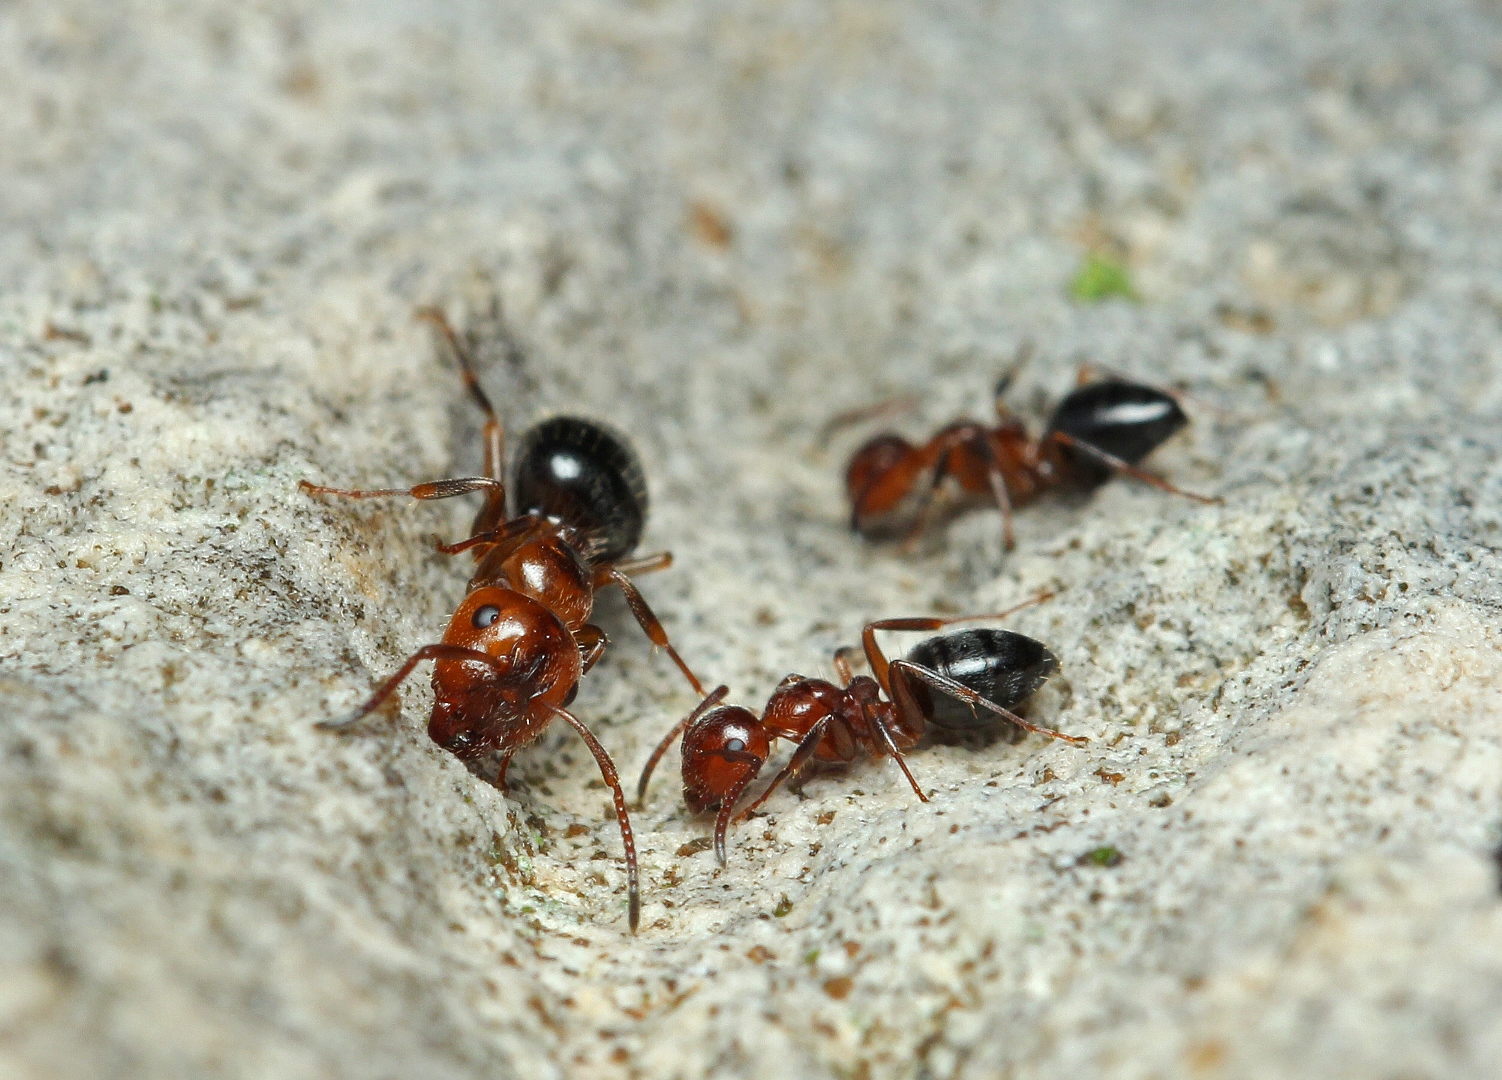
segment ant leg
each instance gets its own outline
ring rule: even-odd
[[[778,773],[767,788],[749,805],[733,818],[737,822],[744,821],[751,813],[757,809],[784,783],[794,776],[804,767],[825,734],[831,718],[826,714],[817,721],[802,738],[789,762]]]
[[[1076,385],[1081,387],[1097,381],[1108,381],[1148,387],[1166,394],[1176,400],[1185,400],[1183,393],[1173,388],[1153,383],[1146,383],[1117,369],[1088,360],[1082,360],[1078,366],[1076,376]]]
[[[1031,359],[1034,352],[1034,344],[1031,339],[1026,339],[1018,346],[1011,364],[1000,376],[993,390],[994,408],[999,419],[1003,422],[1011,420],[1014,415],[1004,402],[1005,395],[1009,392],[1018,375]]]
[[[435,547],[441,553],[450,555],[458,554],[479,546],[492,546],[506,541],[531,529],[537,522],[535,515],[525,515],[503,524],[499,529],[477,533],[463,540],[453,544],[448,544],[438,537],[434,537]]]
[[[636,619],[652,643],[664,649],[701,698],[706,692],[703,686],[672,645],[665,630],[632,581],[615,566],[600,567],[596,572],[595,585],[597,589],[613,583],[621,589]]]
[[[416,317],[432,324],[442,335],[459,364],[461,377],[466,387],[486,417],[484,430],[485,450],[485,474],[496,479],[503,479],[501,471],[504,465],[504,431],[502,423],[480,384],[471,356],[452,327],[443,311],[434,305],[417,309]]]
[[[946,449],[935,466],[926,490],[922,495],[918,510],[899,547],[900,552],[905,555],[911,554],[915,547],[918,539],[928,529],[939,486],[948,474],[951,449]]]
[[[928,797],[921,789],[909,768],[887,725],[876,718],[871,718],[875,720],[874,726],[881,736],[887,752],[897,763],[919,800],[925,803],[929,801]]]
[[[1011,548],[1011,508],[1000,466],[992,449],[987,430],[974,424],[966,424],[936,439],[925,451],[939,454],[918,511],[900,547],[906,553],[912,551],[918,538],[929,526],[939,487],[947,476],[952,474],[955,453],[962,451],[979,455],[987,474],[993,494],[1002,510],[1005,524],[1004,538]]]
[[[1094,381],[1106,380],[1147,387],[1165,394],[1181,404],[1187,403],[1214,413],[1224,419],[1236,419],[1237,413],[1198,396],[1176,388],[1156,383],[1144,382],[1119,370],[1090,361],[1082,361],[1077,369],[1076,384],[1083,387]]]
[[[443,499],[478,491],[485,491],[485,501],[472,524],[472,534],[486,534],[490,528],[504,520],[506,499],[504,483],[501,479],[490,477],[465,477],[425,483],[406,489],[380,489],[358,490],[343,489],[313,484],[306,480],[299,481],[299,486],[310,495],[331,495],[349,498],[367,498],[391,496],[408,496],[421,500]],[[450,554],[483,544],[483,539],[448,551],[440,541],[439,549]],[[476,558],[480,557],[484,551],[476,551]]]
[[[814,445],[819,448],[825,448],[832,437],[844,428],[876,419],[909,411],[917,407],[919,400],[915,394],[905,394],[869,405],[846,410],[833,416],[821,426]]]
[[[1089,360],[1081,360],[1077,368],[1076,375],[1076,387],[1082,387],[1098,381],[1108,381],[1148,387],[1164,393],[1178,400],[1183,400],[1182,392],[1169,387],[1153,383],[1147,383],[1118,369]]]
[[[1054,431],[1048,437],[1095,460],[1102,465],[1167,492],[1188,498],[1204,504],[1213,505],[1224,503],[1222,498],[1202,495],[1181,489],[1167,481],[1135,466],[1089,443],[1061,431]]]
[[[703,699],[697,707],[687,716],[676,724],[659,743],[646,763],[639,781],[637,793],[637,803],[640,808],[644,804],[645,796],[651,775],[660,760],[675,739],[703,714],[720,703],[728,694],[728,687],[722,685]]]
[[[844,646],[836,650],[833,657],[833,665],[842,688],[848,688],[853,678],[853,673],[849,658],[855,651],[853,647]]]
[[[581,676],[589,671],[602,655],[608,644],[608,639],[603,630],[592,624],[586,624],[573,634],[576,643],[580,649],[582,665]]]
[[[889,663],[876,640],[875,634],[879,631],[928,631],[963,622],[1006,618],[1019,611],[1045,602],[1056,594],[1052,591],[1045,590],[1022,602],[1000,612],[940,617],[893,618],[875,621],[866,625],[862,633],[863,648],[869,665],[880,686],[890,695],[888,676]]]
[[[389,698],[418,665],[425,660],[458,660],[482,663],[499,672],[502,666],[495,658],[486,653],[451,644],[431,644],[423,647],[409,657],[399,670],[382,684],[369,700],[345,718],[318,722],[315,726],[323,730],[343,731],[374,711]]]
[[[642,556],[622,561],[615,564],[615,568],[625,575],[632,576],[656,572],[670,567],[673,562],[672,553],[665,551],[646,556]]]
[[[1016,547],[1012,505],[1005,485],[1004,476],[994,457],[988,463],[987,476],[1003,519],[1003,540],[1004,550],[1011,551]]]
[[[991,446],[989,439],[983,437],[976,440],[979,445],[986,468],[987,478],[1003,519],[1003,540],[1004,550],[1009,551],[1015,549],[1015,538],[1012,503],[1005,482],[1005,474]]]
[[[514,750],[504,754],[501,758],[497,775],[494,785],[497,789],[504,793],[506,789],[506,778],[509,765],[514,755]]]
[[[480,383],[470,353],[452,327],[443,311],[435,306],[418,308],[417,317],[434,325],[444,339],[458,362],[462,381],[486,417],[483,431],[485,475],[499,482],[504,482],[504,427]],[[474,520],[472,531],[483,532],[506,519],[504,489],[487,492],[486,501]]]
[[[637,931],[640,915],[640,901],[636,850],[626,802],[613,761],[594,735],[579,719],[561,707],[551,705],[551,711],[575,729],[594,755],[605,782],[612,790],[615,809],[623,840],[628,881],[629,927],[633,933]]]
[[[1081,736],[1073,736],[1035,725],[958,682],[905,660],[892,661],[890,667],[895,674],[892,699],[901,711],[917,713],[917,707],[905,680],[912,678],[926,684],[930,687],[960,699],[974,708],[980,706],[1029,731],[1076,745],[1086,745],[1090,740]]]
[[[491,498],[504,499],[504,486],[501,481],[488,477],[464,477],[429,482],[405,489],[343,489],[314,484],[306,480],[299,480],[299,487],[310,495],[331,495],[349,498],[368,498],[394,496],[408,496],[421,500],[444,499],[482,490],[487,492],[487,504]]]

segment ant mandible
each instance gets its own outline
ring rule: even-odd
[[[729,689],[720,685],[662,739],[645,766],[638,787],[638,803],[642,801],[658,761],[681,731],[684,800],[694,814],[717,810],[713,842],[719,863],[726,864],[725,841],[729,824],[744,820],[812,759],[830,763],[850,763],[862,753],[893,757],[920,801],[927,802],[902,753],[918,744],[928,725],[952,731],[978,730],[1006,721],[1033,732],[1081,746],[1089,740],[1034,725],[1013,712],[1058,670],[1058,660],[1040,641],[1009,631],[984,628],[967,629],[921,641],[904,659],[888,661],[875,639],[877,631],[928,631],[962,621],[1001,618],[1051,597],[1046,592],[1002,613],[944,618],[895,618],[868,623],[861,634],[864,653],[873,675],[852,677],[849,646],[833,654],[839,684],[792,674],[779,683],[759,719],[749,708],[721,705]],[[736,805],[768,760],[772,740],[781,738],[798,744],[790,760],[754,801],[737,814]]]
[[[670,552],[629,559],[641,538],[648,506],[644,475],[635,453],[622,436],[591,420],[562,416],[539,422],[521,436],[508,517],[502,424],[479,383],[470,357],[441,311],[426,307],[417,313],[436,327],[458,361],[463,382],[484,414],[484,476],[440,480],[405,489],[347,490],[300,482],[308,494],[358,498],[406,496],[429,501],[482,491],[486,497],[466,540],[437,546],[446,555],[472,551],[479,564],[441,642],[418,649],[366,702],[345,719],[318,726],[342,731],[377,709],[423,661],[432,660],[434,702],[427,732],[433,741],[466,762],[496,750],[502,755],[496,785],[503,788],[510,757],[561,718],[585,741],[613,795],[627,865],[630,929],[637,930],[640,910],[637,859],[626,803],[613,761],[588,728],[568,710],[582,676],[597,662],[607,645],[606,633],[588,621],[598,589],[620,587],[632,612],[652,643],[664,649],[700,697],[705,692],[628,575],[660,570],[671,564]]]
[[[994,502],[1002,511],[1004,549],[1015,547],[1012,511],[1051,488],[1070,486],[1090,490],[1119,472],[1163,490],[1211,505],[1222,500],[1182,490],[1137,466],[1143,458],[1189,422],[1172,394],[1110,374],[1089,382],[1090,367],[1080,368],[1079,386],[1059,403],[1043,435],[1035,440],[1003,402],[1020,363],[1000,378],[994,393],[998,427],[963,420],[945,427],[920,447],[891,432],[875,436],[857,450],[847,465],[845,481],[852,507],[851,528],[869,539],[887,538],[903,532],[910,543],[926,527],[939,487],[946,477],[953,477],[964,495]],[[832,427],[861,417],[863,410],[832,420]]]

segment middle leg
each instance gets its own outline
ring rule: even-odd
[[[594,586],[597,590],[612,584],[620,588],[635,618],[653,644],[664,649],[689,682],[696,693],[702,698],[707,694],[704,687],[672,645],[664,628],[633,582],[619,569],[614,565],[601,567],[596,570]]]

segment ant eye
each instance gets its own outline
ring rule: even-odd
[[[485,605],[475,611],[472,621],[474,627],[481,629],[491,626],[499,618],[500,608],[494,605]]]
[[[738,752],[743,750],[745,746],[744,742],[738,738],[733,738],[728,740],[725,746],[726,750],[732,752]]]

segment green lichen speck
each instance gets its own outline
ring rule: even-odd
[[[1094,865],[1108,868],[1118,866],[1123,860],[1123,856],[1119,850],[1111,846],[1103,846],[1088,852],[1084,860]]]
[[[1139,298],[1126,267],[1110,257],[1097,253],[1090,253],[1070,286],[1070,294],[1075,300],[1085,303],[1096,303],[1115,297],[1137,302]]]

